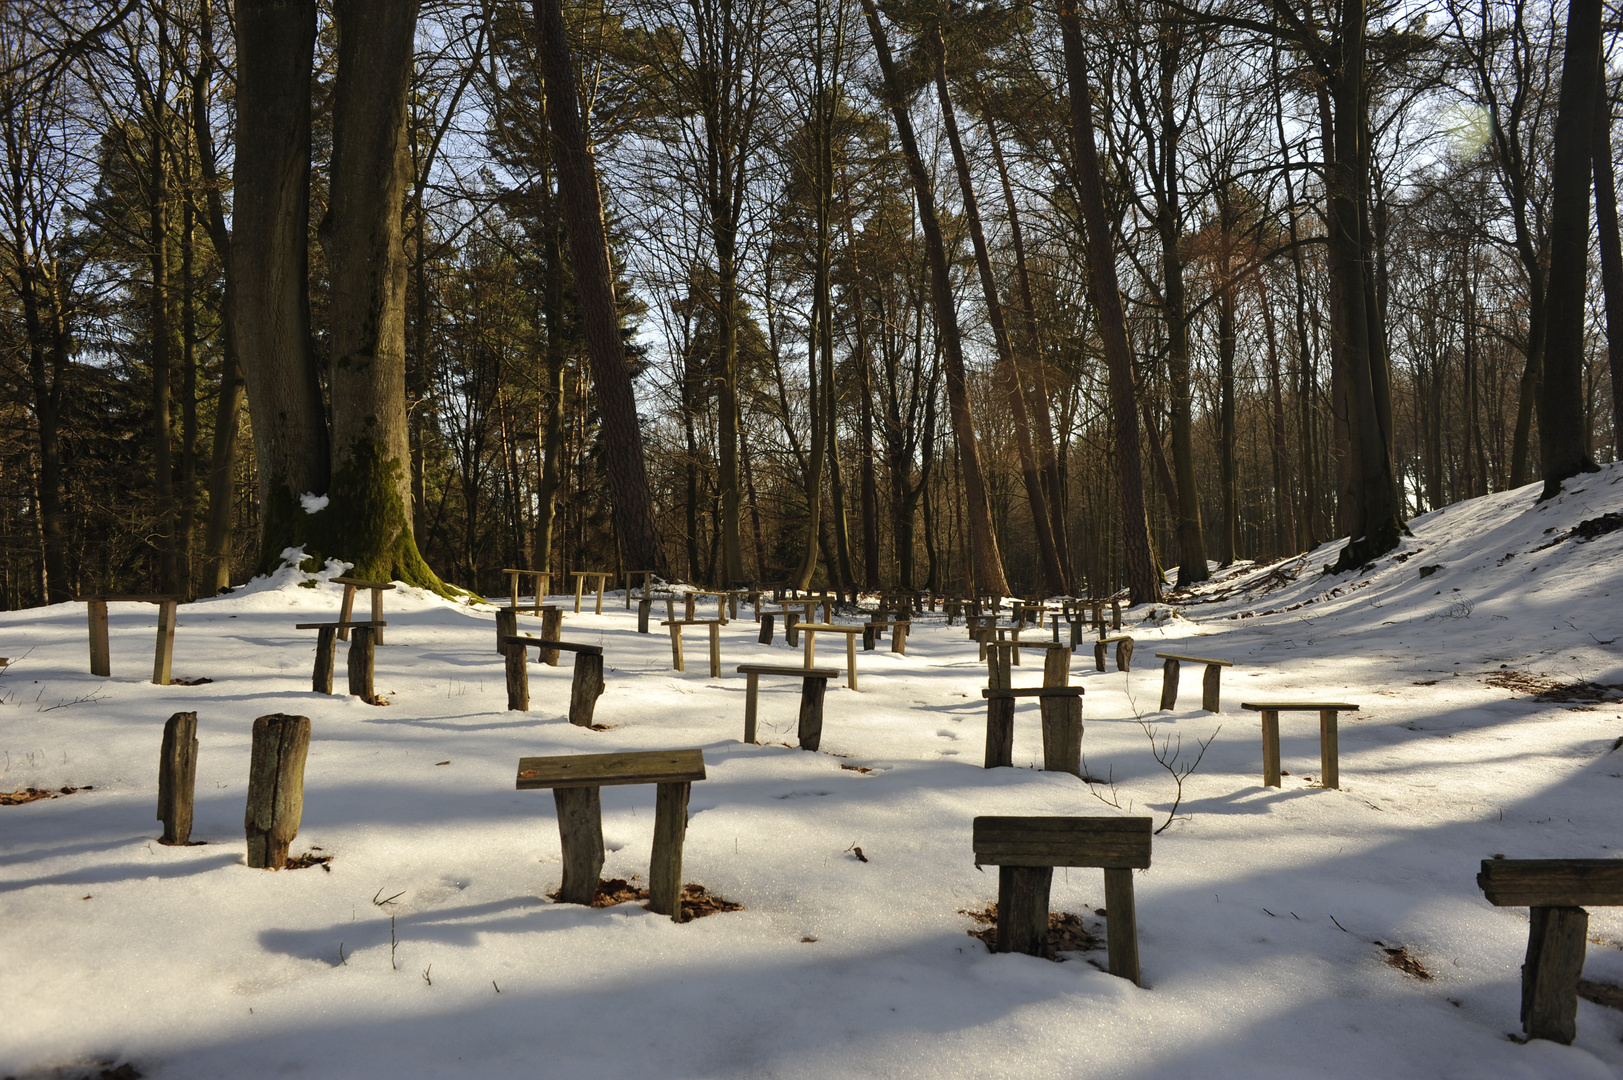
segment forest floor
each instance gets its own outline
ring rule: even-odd
[[[904,656],[859,651],[860,693],[830,683],[821,753],[793,750],[798,683],[763,680],[760,746],[741,743],[745,662],[798,663],[783,642],[759,646],[749,614],[723,628],[724,679],[706,678],[702,637],[688,642],[689,673],[671,672],[668,637],[636,634],[634,616],[612,595],[603,615],[565,613],[565,638],[604,646],[607,684],[593,732],[565,722],[571,668],[531,666],[531,713],[507,712],[492,606],[460,606],[405,587],[388,595],[376,684],[388,707],[308,692],[314,640],[293,623],[336,616],[339,587],[290,570],[181,610],[173,672],[199,686],[147,684],[156,609],[113,605],[111,679],[89,676],[82,604],[0,614],[0,792],[52,792],[0,811],[0,1077],[453,1076],[1623,1078],[1623,1011],[1581,1001],[1575,1045],[1516,1041],[1527,911],[1488,906],[1474,880],[1481,858],[1615,857],[1623,846],[1623,529],[1623,467],[1613,466],[1536,505],[1537,485],[1459,504],[1417,519],[1401,549],[1362,572],[1324,576],[1339,544],[1281,564],[1240,567],[1174,603],[1127,611],[1136,670],[1099,672],[1079,649],[1072,680],[1085,688],[1085,772],[1108,783],[1043,772],[1035,704],[1019,706],[1013,769],[983,770],[986,670],[961,627],[919,617]],[[692,789],[684,878],[743,908],[678,925],[633,901],[597,910],[548,902],[561,877],[552,797],[513,788],[519,756],[702,746],[709,775]],[[1191,759],[1215,735],[1136,886],[1143,988],[1104,973],[1101,873],[1056,870],[1052,909],[1074,915],[1066,963],[987,952],[974,916],[996,898],[997,871],[973,865],[970,820],[987,814],[1171,814],[1176,784],[1152,753],[1151,734]],[[247,869],[242,823],[252,718],[277,711],[313,719],[297,854],[332,856],[327,864],[274,873]],[[197,711],[200,745],[194,847],[161,847],[154,809],[161,724],[175,710]],[[1341,790],[1320,787],[1316,718],[1283,717],[1284,787],[1263,788],[1258,717],[1238,704],[1261,697],[1345,699],[1362,707],[1341,717]],[[645,885],[654,795],[647,786],[604,789],[605,876]],[[1179,710],[1158,713],[1160,648],[1229,658],[1219,714],[1199,710],[1199,667],[1186,665]],[[1623,909],[1594,908],[1585,978],[1623,985]],[[1028,652],[1015,684],[1040,683],[1040,661]],[[820,662],[842,661],[839,640],[820,642]]]

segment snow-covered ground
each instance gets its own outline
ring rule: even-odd
[[[18,658],[0,679],[0,790],[88,788],[0,811],[0,1076],[81,1076],[127,1062],[146,1077],[303,1076],[1035,1077],[1623,1077],[1623,1013],[1582,1001],[1575,1046],[1515,1042],[1527,912],[1489,907],[1474,881],[1482,857],[1609,857],[1623,847],[1623,705],[1538,702],[1508,674],[1623,685],[1623,532],[1550,544],[1579,522],[1623,509],[1623,467],[1575,480],[1559,503],[1535,505],[1536,486],[1451,507],[1412,522],[1414,536],[1366,573],[1322,576],[1336,544],[1293,562],[1223,575],[1193,599],[1129,612],[1138,670],[1094,673],[1089,651],[1077,653],[1073,680],[1084,686],[1086,771],[1116,788],[1041,771],[1035,705],[1019,707],[1014,769],[982,770],[985,671],[962,628],[918,620],[906,655],[860,652],[861,692],[829,686],[822,753],[792,750],[798,684],[764,681],[761,746],[741,744],[745,662],[796,663],[786,645],[759,646],[749,617],[723,628],[724,679],[705,677],[702,639],[688,642],[689,673],[671,672],[667,637],[636,635],[634,617],[612,596],[604,615],[566,613],[565,637],[604,646],[608,680],[593,732],[565,722],[570,668],[531,667],[531,713],[507,712],[492,607],[457,606],[407,588],[389,594],[376,682],[388,708],[308,692],[314,637],[292,624],[336,615],[339,588],[292,572],[181,609],[173,673],[207,685],[149,685],[155,608],[112,607],[113,678],[90,677],[82,605],[0,614],[0,655]],[[1217,734],[1136,886],[1144,988],[1104,974],[1102,950],[1056,962],[987,952],[965,913],[995,899],[997,874],[972,865],[970,822],[977,814],[1151,814],[1164,822],[1175,790],[1134,713],[1183,747]],[[693,786],[684,878],[745,907],[679,926],[632,903],[595,911],[544,900],[560,883],[559,841],[550,794],[513,789],[519,755],[702,746],[709,777]],[[329,870],[259,871],[245,867],[242,819],[252,718],[275,711],[312,718],[303,825],[293,851],[334,855]],[[1261,787],[1259,722],[1240,700],[1302,696],[1353,700],[1362,711],[1341,717],[1341,791],[1318,788],[1317,723],[1306,713],[1283,718],[1284,788]],[[177,709],[198,712],[197,847],[161,847],[154,810],[161,723]],[[605,877],[646,875],[654,791],[604,789]],[[1179,711],[1156,713],[1163,648],[1230,658],[1220,715],[1199,711],[1199,669],[1186,665]],[[1623,909],[1592,909],[1586,978],[1623,984]],[[1078,913],[1102,941],[1102,874],[1063,869],[1054,874],[1053,909]],[[1430,976],[1421,979],[1388,963],[1399,947]],[[1041,681],[1029,652],[1016,684]],[[840,657],[839,640],[819,644],[821,662]]]

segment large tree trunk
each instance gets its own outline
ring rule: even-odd
[[[1059,10],[1069,91],[1072,133],[1075,146],[1078,202],[1084,219],[1090,288],[1098,315],[1106,362],[1115,431],[1126,577],[1132,604],[1158,602],[1161,598],[1161,574],[1149,538],[1140,440],[1132,368],[1132,350],[1117,278],[1111,229],[1104,202],[1102,175],[1095,140],[1086,56],[1074,0],[1061,0]]]
[[[948,401],[957,445],[974,565],[973,591],[985,594],[1007,594],[1008,588],[991,516],[969,402],[965,365],[944,244],[929,175],[924,166],[885,32],[873,0],[861,0],[883,77],[886,102],[891,111],[914,188],[921,228],[931,269],[932,305],[944,352]]]
[[[1611,143],[1612,114],[1603,69],[1597,90],[1592,151],[1597,225],[1601,260],[1601,280],[1605,307],[1609,363],[1613,403],[1613,457],[1623,459],[1623,391],[1623,238],[1620,233]]]
[[[1296,531],[1291,476],[1287,442],[1288,438],[1276,323],[1270,296],[1264,279],[1259,276],[1259,301],[1263,311],[1268,363],[1268,387],[1271,410],[1271,460],[1275,494],[1276,538],[1276,556],[1283,557],[1296,553]]]
[[[1220,267],[1217,288],[1219,370],[1218,451],[1221,515],[1219,546],[1219,562],[1225,568],[1237,559],[1238,524],[1237,472],[1235,454],[1236,433],[1235,380],[1236,327],[1235,322],[1235,286],[1229,266]],[[1225,234],[1230,223],[1225,221]]]
[[[547,337],[545,360],[546,379],[541,421],[541,469],[536,492],[537,512],[531,568],[544,571],[552,570],[556,534],[557,496],[562,484],[565,426],[565,352],[563,307],[564,277],[562,229],[555,224],[548,232],[543,308]]]
[[[593,158],[588,147],[576,87],[574,66],[560,0],[533,0],[538,58],[545,86],[545,97],[557,178],[559,209],[569,236],[585,348],[592,367],[602,425],[604,455],[612,496],[615,529],[629,567],[669,573],[655,520],[633,387],[621,337],[606,233]]]
[[[1559,494],[1563,480],[1599,469],[1590,453],[1583,381],[1585,358],[1586,287],[1588,279],[1589,197],[1594,157],[1595,107],[1600,75],[1602,0],[1570,0],[1559,105],[1555,131],[1551,189],[1551,259],[1547,282],[1547,323],[1544,374],[1539,403],[1539,438],[1544,485],[1541,500]]]
[[[149,317],[154,488],[157,523],[155,538],[158,592],[182,592],[177,561],[176,512],[171,437],[171,335],[169,280],[169,175],[167,145],[168,105],[168,19],[161,7],[157,10],[158,32],[158,66],[148,146],[148,196],[151,287]]]
[[[302,546],[311,535],[312,518],[300,505],[301,494],[326,494],[329,476],[329,443],[317,371],[310,351],[310,318],[307,286],[310,155],[310,82],[316,26],[316,0],[241,0],[237,6],[238,67],[233,259],[236,278],[236,332],[248,396],[260,486],[261,539],[260,570],[269,571],[280,565],[283,550]]]

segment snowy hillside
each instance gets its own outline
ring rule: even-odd
[[[408,588],[388,594],[376,682],[386,708],[308,692],[315,635],[292,624],[337,616],[339,587],[292,572],[181,609],[173,673],[200,685],[150,686],[154,608],[112,607],[112,679],[89,676],[82,604],[0,615],[0,792],[79,790],[0,809],[0,1077],[92,1077],[123,1064],[144,1077],[306,1076],[1033,1077],[1623,1078],[1623,1012],[1581,1001],[1575,1045],[1516,1042],[1527,911],[1488,906],[1474,880],[1481,858],[1615,857],[1623,843],[1623,536],[1623,467],[1611,466],[1542,506],[1533,485],[1420,517],[1400,549],[1360,573],[1326,576],[1338,544],[1280,564],[1238,569],[1169,604],[1129,611],[1136,669],[1095,673],[1090,650],[1078,651],[1071,679],[1085,688],[1085,770],[1096,783],[1042,770],[1035,704],[1018,707],[1014,769],[983,770],[986,671],[962,627],[921,616],[903,655],[859,651],[860,693],[829,684],[821,752],[793,749],[798,685],[774,679],[762,684],[762,746],[743,745],[743,662],[798,663],[799,652],[757,644],[750,614],[722,629],[724,679],[706,677],[700,638],[688,640],[688,673],[672,672],[667,637],[635,634],[635,617],[612,595],[603,615],[565,613],[564,637],[604,647],[607,683],[593,732],[565,723],[571,667],[531,667],[531,713],[508,712],[491,607],[452,604]],[[632,903],[594,910],[547,901],[560,882],[558,831],[550,793],[513,789],[520,755],[702,747],[709,777],[693,785],[684,878],[744,908],[677,925]],[[1096,870],[1055,871],[1053,909],[1077,914],[1100,945],[1057,962],[988,952],[970,915],[996,898],[997,872],[974,867],[969,823],[980,814],[1148,814],[1166,822],[1176,786],[1151,749],[1181,739],[1182,764],[1216,733],[1136,886],[1143,989],[1103,973],[1103,876]],[[333,856],[326,866],[270,873],[245,867],[243,817],[251,720],[273,711],[312,718],[303,823],[293,851]],[[197,847],[164,848],[153,816],[161,725],[177,709],[198,712]],[[1283,788],[1263,788],[1258,717],[1239,703],[1261,697],[1344,699],[1362,708],[1341,718],[1341,790],[1320,788],[1317,724],[1303,713],[1283,718]],[[648,786],[604,788],[605,878],[647,876],[654,792]],[[1229,659],[1219,715],[1199,710],[1199,668],[1186,666],[1178,711],[1158,714],[1160,648]],[[1623,985],[1623,909],[1592,909],[1586,979]],[[1041,682],[1030,651],[1015,684]],[[820,661],[840,659],[839,641],[820,642]]]

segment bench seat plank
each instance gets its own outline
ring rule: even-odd
[[[1615,859],[1483,860],[1477,881],[1489,902],[1495,906],[1546,907],[1623,906],[1623,859]]]
[[[517,790],[571,788],[653,783],[684,783],[705,779],[705,766],[701,749],[532,757],[520,758],[516,783]]]
[[[74,597],[75,602],[143,602],[148,603],[183,602],[185,598],[178,594],[93,594]]]
[[[1152,819],[1145,817],[1093,818],[981,816],[973,821],[973,843],[976,865],[1100,867],[1122,869],[1141,869],[1150,867]]]
[[[332,583],[381,591],[394,591],[397,586],[393,583],[372,581],[344,576],[340,576],[327,579]]]
[[[674,619],[660,621],[660,626],[692,626],[725,625],[728,620],[716,619]]]
[[[1040,698],[1069,696],[1080,697],[1086,692],[1082,686],[1047,686],[1041,687],[1007,688],[983,688],[982,693],[983,698],[1007,698],[1036,697]]]
[[[306,623],[296,624],[294,628],[302,630],[311,629],[345,629],[361,627],[377,628],[387,626],[387,621],[336,621],[332,622]]]
[[[1158,652],[1154,654],[1156,658],[1177,660],[1181,662],[1225,666],[1234,666],[1232,661],[1165,652]]]
[[[839,674],[839,669],[829,668],[811,668],[783,665],[747,665],[738,665],[738,673],[748,675],[764,675],[792,677],[836,678]]]
[[[861,634],[867,624],[848,625],[825,623],[801,623],[798,628],[802,631],[825,632],[838,632],[850,634]]]
[[[1288,711],[1359,711],[1359,706],[1355,704],[1332,702],[1258,702],[1246,703],[1242,702],[1241,707],[1246,710],[1279,712]]]
[[[564,651],[590,655],[601,655],[603,651],[602,647],[597,645],[571,643],[557,640],[517,635],[501,637],[502,645],[516,644],[527,647],[534,646],[547,650]]]

